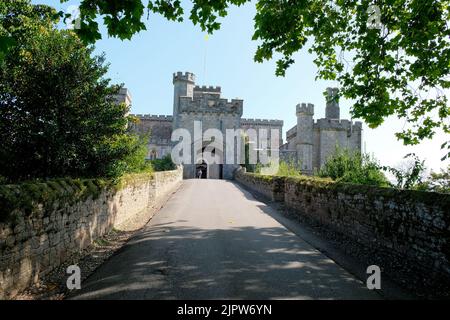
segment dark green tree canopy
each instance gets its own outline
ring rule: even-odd
[[[0,18],[1,26],[12,34],[16,34],[20,42],[9,50],[0,65],[0,175],[12,182],[29,179],[71,176],[81,177],[116,176],[131,170],[130,166],[140,166],[144,161],[140,139],[127,132],[127,116],[128,108],[123,104],[116,104],[114,96],[121,86],[109,84],[109,79],[105,78],[107,70],[103,56],[93,56],[93,46],[86,47],[76,34],[68,30],[56,30],[54,23],[54,12],[47,7],[38,8],[30,5],[28,0],[16,0]]]

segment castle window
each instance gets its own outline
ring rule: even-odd
[[[151,159],[149,160],[155,160],[157,157],[157,153],[155,149],[152,149],[150,152],[149,158]]]

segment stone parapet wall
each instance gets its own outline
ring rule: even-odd
[[[358,121],[352,122],[354,121],[343,119],[332,119],[322,118],[314,121],[314,127],[315,129],[326,130],[346,130],[361,131],[362,129],[362,122]]]
[[[386,267],[394,272],[411,272],[411,276],[422,281],[450,285],[450,195],[437,193],[347,184],[312,177],[290,178],[278,178],[241,172],[236,173],[236,180],[244,186],[273,200],[278,199],[292,213],[322,226],[356,242],[374,252],[388,258]]]
[[[256,119],[242,118],[241,120],[241,124],[244,125],[255,126],[259,126],[266,127],[264,126],[270,127],[275,126],[275,127],[279,126],[282,127],[284,122],[281,120],[276,120],[260,119]]]
[[[154,187],[155,195],[155,202],[158,204],[164,199],[166,195],[174,190],[181,182],[183,178],[183,170],[181,166],[177,170],[171,171],[163,171],[155,173],[155,189]]]
[[[173,116],[169,115],[162,115],[144,114],[132,114],[130,115],[139,118],[137,119],[144,120],[150,120],[161,121],[161,122],[165,121],[169,121],[169,122],[173,121]]]
[[[194,95],[197,93],[201,93],[205,92],[209,93],[213,92],[214,93],[221,93],[221,87],[219,86],[208,86],[202,85],[204,86],[198,86],[198,85],[194,87]]]
[[[151,209],[176,188],[182,179],[182,168],[176,170],[149,174],[134,174],[125,176],[118,182],[102,180],[64,180],[42,183],[8,186],[0,187],[0,300],[13,296],[53,270],[73,254],[82,250],[113,229],[127,229],[131,221],[135,227],[142,227],[154,213]]]
[[[244,169],[241,168],[236,171],[235,175],[235,179],[241,184],[262,196],[267,199],[271,201],[283,201],[284,193],[284,177],[277,177],[266,175],[261,175],[253,173],[246,173]]]
[[[233,99],[229,100],[221,97],[215,94],[202,93],[202,95],[193,97],[187,96],[181,96],[179,99],[179,113],[208,114],[231,114],[237,116],[242,116],[243,110],[243,99]]]

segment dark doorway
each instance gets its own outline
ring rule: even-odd
[[[223,179],[223,164],[220,164],[219,167],[219,179]]]
[[[207,165],[205,161],[202,161],[202,163],[196,165],[195,177],[198,178],[199,174],[200,169],[202,173],[201,175],[201,179],[207,179]]]

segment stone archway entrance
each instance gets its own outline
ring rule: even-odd
[[[201,164],[197,164],[195,170],[195,177],[198,178],[198,173],[200,169],[202,172],[201,180],[202,179],[207,179],[208,177],[208,166],[206,162],[204,161],[203,160]]]

